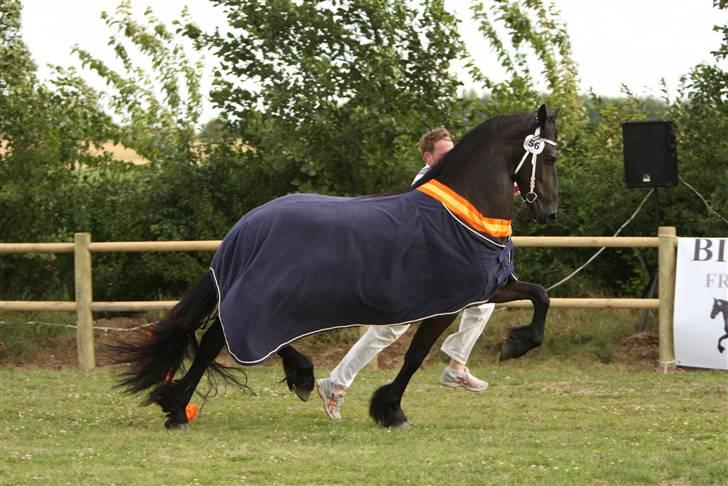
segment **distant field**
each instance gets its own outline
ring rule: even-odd
[[[472,370],[490,382],[491,388],[480,395],[436,385],[439,363],[417,373],[402,403],[414,427],[405,432],[384,430],[367,417],[368,398],[376,387],[392,378],[394,371],[364,371],[349,393],[339,423],[327,419],[317,398],[305,404],[287,392],[277,365],[247,369],[255,397],[230,388],[211,398],[189,432],[171,432],[163,429],[161,412],[153,407],[140,408],[137,400],[112,391],[113,370],[107,369],[86,373],[67,367],[59,369],[0,367],[2,407],[0,418],[0,484],[26,484],[40,481],[56,484],[223,484],[251,483],[302,484],[682,484],[726,484],[728,473],[726,415],[728,384],[725,373],[705,371],[679,371],[665,376],[656,372],[595,363],[578,366],[547,360],[526,360]]]
[[[115,160],[123,161],[132,163],[136,165],[140,165],[148,163],[148,160],[141,156],[134,150],[119,144],[114,144],[111,142],[107,142],[102,145],[102,150],[96,149],[92,147],[90,150],[91,155],[101,155],[102,152],[108,152],[112,154]]]
[[[102,145],[101,150],[91,146],[89,151],[92,156],[100,155],[104,152],[108,152],[112,154],[115,160],[129,162],[138,165],[148,163],[148,160],[144,158],[132,149],[125,147],[122,145],[111,142],[107,142]],[[4,140],[0,140],[0,155],[5,155],[7,152],[7,142]]]
[[[90,147],[89,152],[91,155],[96,156],[100,155],[105,152],[111,153],[115,160],[127,162],[137,165],[142,165],[148,163],[149,161],[134,150],[126,147],[120,144],[115,144],[109,141],[102,144],[101,148]],[[7,145],[7,141],[3,140],[0,140],[0,155],[4,155],[8,152]],[[243,151],[250,150],[250,148],[238,140],[236,143]],[[193,147],[198,147],[201,142],[193,142]]]

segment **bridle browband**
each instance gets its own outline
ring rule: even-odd
[[[534,191],[535,185],[537,156],[543,152],[546,143],[550,144],[556,147],[558,146],[556,142],[540,137],[540,127],[536,127],[534,134],[530,134],[525,137],[523,144],[525,152],[514,172],[514,176],[516,175],[524,163],[529,154],[532,154],[532,172],[530,180],[530,186],[529,191],[526,195],[525,199],[528,204],[535,202],[538,196]]]

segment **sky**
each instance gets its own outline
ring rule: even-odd
[[[679,78],[700,62],[715,62],[709,52],[720,47],[720,35],[712,30],[713,25],[728,23],[728,12],[712,8],[712,0],[553,0],[570,35],[574,58],[579,67],[582,93],[591,90],[601,96],[620,96],[622,82],[638,95],[660,96],[660,79],[664,78],[671,95],[675,94]],[[78,65],[71,52],[72,45],[77,44],[103,60],[113,60],[113,54],[106,44],[110,32],[99,17],[102,10],[113,12],[118,0],[24,0],[22,23],[23,37],[39,67],[40,76],[45,79],[51,71],[46,67],[49,63],[64,66]],[[168,22],[176,18],[182,5],[187,5],[195,22],[204,30],[212,30],[217,26],[225,27],[225,15],[207,0],[132,0],[133,11],[141,17],[144,10],[151,6],[158,18]],[[499,80],[497,62],[473,22],[469,19],[468,0],[446,0],[446,7],[461,20],[460,31],[469,52],[483,71]],[[203,114],[203,121],[214,116],[214,109],[206,102]],[[209,76],[203,81],[203,89],[209,88]],[[462,78],[467,87],[472,87],[463,73]]]

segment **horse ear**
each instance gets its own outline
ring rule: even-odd
[[[539,108],[537,118],[539,126],[544,131],[547,118],[547,113],[545,104],[542,104]]]
[[[553,113],[551,116],[553,120],[556,120],[560,111],[560,108],[557,108]]]

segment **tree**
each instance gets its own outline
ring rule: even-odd
[[[489,94],[488,105],[498,113],[518,111],[532,111],[541,100],[561,109],[560,122],[560,136],[571,140],[575,132],[586,120],[582,98],[579,94],[578,68],[572,57],[571,43],[565,25],[559,21],[559,10],[552,4],[545,6],[543,0],[500,0],[485,2],[474,0],[471,5],[471,12],[484,38],[495,52],[502,66],[506,71],[507,78],[501,82],[495,82],[471,61],[466,65],[473,79],[482,83],[483,87]]]
[[[681,234],[696,236],[723,236],[728,229],[728,187],[725,183],[728,178],[728,102],[728,73],[723,67],[728,56],[728,25],[716,25],[714,30],[723,34],[721,46],[712,53],[715,63],[700,63],[682,77],[678,97],[669,105],[668,116],[675,122],[679,144],[679,162],[682,185],[672,192],[668,209],[675,221],[680,221]],[[714,7],[724,10],[728,8],[728,0],[714,0]],[[702,202],[692,189],[697,191],[706,201]]]
[[[22,4],[17,0],[0,3],[0,136],[5,148],[0,154],[0,241],[68,241],[75,228],[82,227],[88,215],[85,209],[85,194],[81,189],[83,181],[78,169],[80,163],[91,163],[94,159],[87,154],[88,145],[104,140],[109,120],[99,109],[97,96],[74,72],[60,74],[48,83],[38,81],[35,64],[20,34]],[[63,260],[65,267],[52,269],[50,259],[35,256],[7,258],[0,262],[0,291],[16,287],[28,289],[33,287],[27,283],[39,281],[59,289],[71,282],[72,266],[68,260]],[[27,285],[13,285],[21,282]]]
[[[20,1],[2,3],[0,22],[2,37],[2,62],[9,61],[0,75],[0,132],[6,140],[7,152],[0,155],[0,241],[70,241],[74,232],[91,231],[100,240],[207,239],[217,236],[229,226],[210,206],[209,187],[198,167],[200,153],[193,137],[200,109],[199,66],[187,62],[172,33],[147,11],[147,23],[138,23],[132,18],[128,1],[120,4],[116,16],[103,15],[109,27],[117,29],[110,42],[127,72],[114,72],[81,48],[75,48],[84,65],[108,81],[109,91],[96,92],[75,70],[57,67],[50,81],[38,81],[31,57],[20,36]],[[172,266],[157,255],[144,255],[141,263],[129,264],[135,257],[115,256],[95,273],[99,296],[126,291],[127,296],[149,295],[166,286],[185,286],[205,268],[196,255],[179,254]],[[34,293],[72,293],[72,264],[63,258],[64,267],[52,266],[53,259],[31,257],[0,261],[0,291],[32,288]],[[98,148],[107,140],[121,141],[155,162],[141,168],[114,161],[111,153],[95,155],[89,151],[91,144]],[[128,48],[137,47],[151,58],[153,72],[149,75],[133,63]],[[160,81],[161,92],[155,91]]]
[[[203,34],[190,25],[187,33],[218,56],[221,63],[211,98],[251,151],[246,152],[259,203],[288,192],[311,191],[347,195],[363,194],[405,187],[420,162],[414,146],[418,136],[427,129],[447,123],[451,116],[455,91],[460,84],[448,70],[462,46],[457,34],[455,18],[444,10],[442,1],[421,2],[372,0],[347,0],[328,2],[214,0],[217,5],[226,9],[231,31]]]
[[[113,16],[103,11],[102,18],[112,33],[107,41],[123,68],[119,71],[115,71],[84,48],[75,45],[73,51],[79,58],[83,66],[100,77],[108,87],[102,94],[105,108],[111,112],[117,122],[117,133],[115,138],[127,147],[132,148],[152,163],[195,163],[200,159],[194,146],[195,130],[200,118],[202,107],[202,95],[200,88],[202,61],[191,59],[174,31],[155,17],[151,9],[145,10],[143,22],[137,21],[132,13],[130,0],[121,0]],[[190,21],[188,12],[184,9],[179,20],[174,22],[173,27]],[[151,67],[150,71],[140,67],[140,59],[147,59]]]

